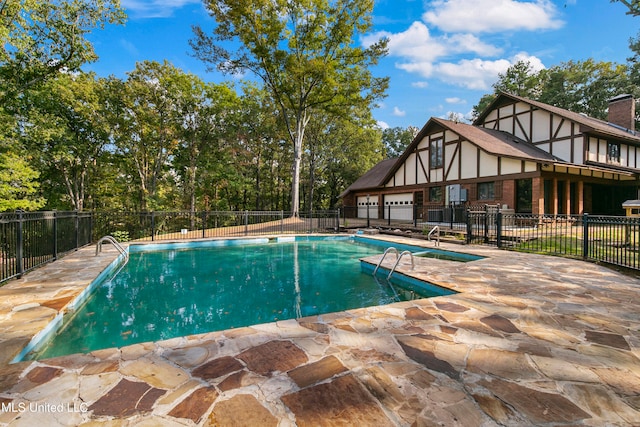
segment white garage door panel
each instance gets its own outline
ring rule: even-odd
[[[379,204],[378,200],[378,196],[369,196],[369,219],[378,219],[378,208]],[[361,196],[357,198],[358,214],[358,218],[367,218],[367,196]]]
[[[401,193],[403,194],[384,195],[384,218],[387,219],[413,221],[413,193]]]

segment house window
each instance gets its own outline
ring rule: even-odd
[[[620,163],[620,145],[621,144],[617,143],[608,142],[607,145],[607,162],[610,163]]]
[[[515,181],[516,185],[516,213],[532,213],[532,192],[533,188],[532,183],[532,179],[521,179]]]
[[[488,182],[484,183],[479,183],[478,186],[478,200],[492,200],[495,198],[494,187],[494,182]]]
[[[442,187],[437,186],[439,187],[433,187],[429,188],[429,201],[432,202],[442,202]]]
[[[443,139],[437,139],[430,142],[430,169],[443,168]]]

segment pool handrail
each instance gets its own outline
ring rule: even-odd
[[[396,260],[398,260],[400,256],[398,251],[395,247],[391,246],[384,251],[384,252],[373,272],[372,275],[375,276],[380,266],[389,252],[395,252],[396,258]]]
[[[102,243],[106,241],[112,244],[124,258],[126,262],[130,258],[128,253],[113,236],[107,235],[98,240],[96,247],[96,256],[101,252],[102,248]]]
[[[435,225],[428,234],[428,239],[429,241],[433,240],[431,238],[434,233],[436,238],[434,244],[435,246],[439,246],[440,242],[440,229],[438,225]]]
[[[413,253],[407,250],[401,253],[397,259],[395,264],[391,270],[390,271],[387,277],[387,280],[391,280],[390,279],[396,268],[399,264],[403,256],[408,254],[410,256],[411,262],[411,269],[413,270],[415,267]]]

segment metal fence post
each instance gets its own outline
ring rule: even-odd
[[[53,214],[53,259],[56,260],[58,259],[58,226],[57,213],[54,209]]]
[[[413,207],[413,226],[416,227],[417,227],[417,206],[414,202]]]
[[[391,206],[389,203],[388,208],[388,226],[391,226]]]
[[[280,234],[283,234],[284,232],[284,212],[282,209],[280,212]]]
[[[498,248],[502,248],[502,238],[501,234],[502,230],[502,213],[499,209],[496,215],[496,243]]]
[[[450,202],[448,208],[449,210],[449,223],[450,229],[453,229],[454,215],[454,206],[453,202]],[[445,211],[446,211],[447,207],[445,207]],[[445,219],[444,217],[443,220]]]
[[[244,215],[245,234],[245,236],[248,235],[248,216],[249,218],[248,210],[245,210]]]
[[[76,240],[75,245],[75,250],[77,250],[80,246],[79,241],[80,243],[80,239],[79,232],[80,234],[79,223],[79,213],[76,209],[76,211],[74,211],[74,216],[75,236]]]
[[[589,218],[589,214],[584,212],[582,222],[583,220],[583,258],[586,258],[585,259],[589,257],[589,224],[588,226]]]
[[[206,231],[207,215],[207,211],[203,211],[202,214],[202,238],[204,239],[206,236]]]
[[[489,214],[487,205],[485,205],[484,212],[484,243],[488,243],[489,239],[488,224],[489,226]]]
[[[91,213],[90,211],[89,221],[89,225],[88,242],[86,243],[90,243],[93,241],[94,237],[93,238],[94,228],[94,219],[95,213],[93,210]]]
[[[153,210],[151,213],[151,240],[154,241],[155,239],[155,216]]]
[[[467,209],[467,217],[466,226],[467,230],[466,237],[466,244],[471,244],[473,227],[472,226],[472,220],[471,213],[470,209]]]
[[[23,212],[18,210],[18,221],[16,247],[16,257],[17,277],[21,277],[24,272],[23,257],[24,253],[24,244],[23,235],[24,237],[23,228]]]

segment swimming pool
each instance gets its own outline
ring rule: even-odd
[[[64,321],[62,327],[52,340],[46,342],[31,358],[44,358],[176,337],[370,306],[386,304],[415,297],[426,297],[454,293],[446,289],[426,286],[398,275],[391,283],[375,279],[360,266],[360,258],[381,253],[386,246],[375,240],[358,238],[287,238],[274,239],[249,239],[168,244],[131,245],[129,263],[115,277],[105,279],[97,286],[86,303]],[[414,252],[425,248],[413,247]]]

